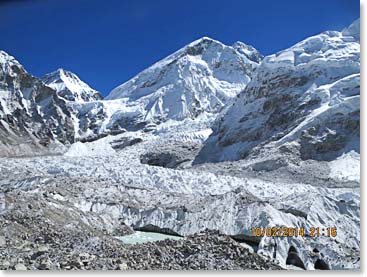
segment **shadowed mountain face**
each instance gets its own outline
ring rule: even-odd
[[[44,153],[48,152],[47,147],[51,147],[56,151],[58,144],[67,144],[74,141],[74,130],[70,112],[67,107],[65,101],[56,94],[55,90],[47,86],[37,78],[26,72],[22,66],[12,57],[1,50],[0,55],[0,155],[28,155],[39,152]]]

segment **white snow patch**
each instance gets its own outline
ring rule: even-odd
[[[330,178],[332,178],[340,180],[355,181],[360,182],[360,154],[355,152],[356,151],[350,151],[352,152],[345,153],[341,156],[336,159],[336,160],[329,162],[330,170]]]
[[[103,140],[103,144],[101,139],[99,141],[87,143],[75,142],[77,143],[72,144],[68,151],[63,155],[68,156],[105,156],[112,155],[116,153],[115,151],[108,142],[108,141]]]

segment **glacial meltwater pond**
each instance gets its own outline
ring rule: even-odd
[[[127,244],[140,244],[150,242],[159,241],[167,239],[179,240],[184,238],[182,237],[152,232],[134,231],[136,232],[130,235],[115,237],[124,243]]]

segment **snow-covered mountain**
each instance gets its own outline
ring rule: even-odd
[[[31,76],[32,80],[46,89],[50,88],[49,93],[59,102],[51,107],[65,114],[62,118],[45,113],[40,114],[41,120],[45,121],[49,116],[54,122],[55,128],[64,128],[68,134],[67,142],[61,137],[50,136],[51,141],[57,141],[63,144],[80,140],[93,140],[109,134],[122,133],[125,129],[132,130],[138,130],[150,123],[156,123],[165,121],[169,119],[178,120],[183,120],[187,118],[195,118],[200,115],[208,113],[214,116],[224,107],[228,105],[239,92],[244,89],[262,58],[261,54],[252,47],[237,41],[232,48],[210,38],[205,37],[193,42],[145,70],[129,81],[113,90],[105,101],[99,92],[93,89],[72,72],[61,69],[43,76],[40,80],[35,77]],[[22,83],[17,87],[21,91],[29,91],[27,86]],[[16,101],[21,102],[30,95],[22,95]],[[12,58],[16,65],[29,76],[20,64]],[[7,105],[13,105],[12,98],[7,98]],[[4,71],[4,78],[11,73]],[[3,55],[7,55],[4,51]]]
[[[56,150],[61,145],[73,142],[74,138],[74,130],[71,115],[66,105],[65,100],[59,97],[53,89],[46,85],[39,79],[26,72],[22,65],[13,57],[0,50],[0,156],[21,156],[39,153],[45,153]]]
[[[219,118],[214,132],[196,161],[209,161],[237,160],[256,155],[260,152],[278,151],[296,151],[302,159],[327,160],[332,160],[345,152],[354,151],[359,153],[360,89],[360,62],[359,19],[341,32],[329,31],[308,38],[287,49],[266,57],[262,61],[251,81],[234,104],[223,116]]]
[[[103,98],[101,94],[97,91],[93,89],[79,78],[76,74],[70,72],[63,69],[59,69],[51,73],[45,75],[41,79],[45,84],[57,91],[58,95],[66,100],[80,103],[92,101],[102,100]]]
[[[0,255],[10,257],[7,267],[16,267],[19,260],[26,261],[29,268],[34,269],[41,265],[42,255],[30,263],[29,245],[45,245],[50,249],[55,249],[54,238],[67,233],[78,243],[58,248],[58,254],[48,256],[57,267],[70,255],[69,246],[79,259],[103,240],[101,251],[86,254],[104,264],[108,248],[124,226],[184,235],[194,234],[208,228],[220,231],[253,246],[257,253],[285,268],[292,266],[305,269],[343,269],[360,267],[360,157],[359,153],[360,89],[360,39],[359,20],[341,32],[329,31],[306,39],[287,49],[264,58],[253,48],[239,42],[230,47],[208,38],[203,38],[190,44],[145,70],[129,81],[112,91],[106,100],[99,100],[95,91],[72,74],[61,71],[48,75],[42,80],[30,75],[12,56],[0,51],[0,227],[6,226],[5,238],[0,233],[0,243],[7,245],[6,252],[0,247]],[[305,236],[273,237],[255,237],[251,235],[251,227],[286,227],[305,228]],[[311,227],[337,228],[337,236],[310,236]],[[54,148],[65,145],[63,155],[32,156],[36,153],[49,154]],[[90,237],[88,249],[79,245],[81,233]],[[30,155],[17,160],[3,156]],[[181,256],[198,254],[190,251]],[[40,242],[40,235],[48,240]],[[0,268],[5,263],[0,258]]]
[[[106,99],[123,99],[126,106],[139,106],[145,121],[158,121],[170,119],[181,120],[185,118],[194,118],[203,112],[212,113],[217,113],[225,106],[243,89],[250,80],[262,57],[260,53],[252,47],[239,42],[235,43],[233,47],[227,46],[206,36],[191,43],[145,70],[132,79],[112,90]]]
[[[94,101],[86,102],[74,101],[69,103],[74,113],[77,139],[97,138],[111,133],[115,134],[125,130],[139,130],[152,123],[158,123],[170,120],[183,120],[189,118],[193,119],[202,114],[209,114],[214,116],[232,101],[239,92],[244,89],[263,56],[256,49],[238,41],[231,47],[209,38],[205,37],[193,42],[141,72],[137,76],[113,90],[103,101]]]

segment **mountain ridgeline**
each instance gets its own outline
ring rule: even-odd
[[[342,31],[327,31],[307,38],[283,51],[264,57],[252,46],[237,42],[230,46],[206,37],[196,40],[146,69],[130,80],[113,89],[105,99],[73,73],[62,69],[38,78],[27,72],[19,62],[5,52],[0,51],[0,227],[0,269],[228,269],[360,269],[360,24],[358,19]],[[177,241],[167,240],[129,247],[124,241],[142,235],[136,230],[184,236]],[[283,235],[269,235],[267,229],[273,233],[274,228],[283,231]],[[312,229],[320,229],[320,235],[312,235]],[[254,236],[254,230],[263,232],[264,236]],[[328,235],[326,229],[338,230]]]
[[[259,155],[265,149],[277,149],[281,151],[294,148],[303,159],[332,160],[346,150],[359,151],[360,50],[359,19],[341,32],[330,31],[308,38],[283,51],[264,57],[253,47],[240,42],[227,46],[218,41],[205,37],[193,42],[141,72],[130,80],[117,87],[104,99],[99,92],[91,88],[74,74],[62,69],[38,78],[27,72],[19,62],[5,52],[0,51],[0,156],[20,156],[62,153],[71,144],[77,141],[88,141],[130,130],[142,130],[148,126],[155,126],[165,121],[202,120],[204,114],[217,118],[211,135],[195,159],[196,163],[244,159],[252,155]]]
[[[287,49],[264,58],[258,67],[255,75],[246,87],[240,94],[236,102],[222,115],[218,119],[213,132],[195,162],[234,160],[242,159],[273,151],[287,152],[294,151],[298,153],[302,159],[332,160],[344,153],[354,150],[359,153],[360,111],[360,62],[359,19],[341,32],[329,31],[308,38]]]

